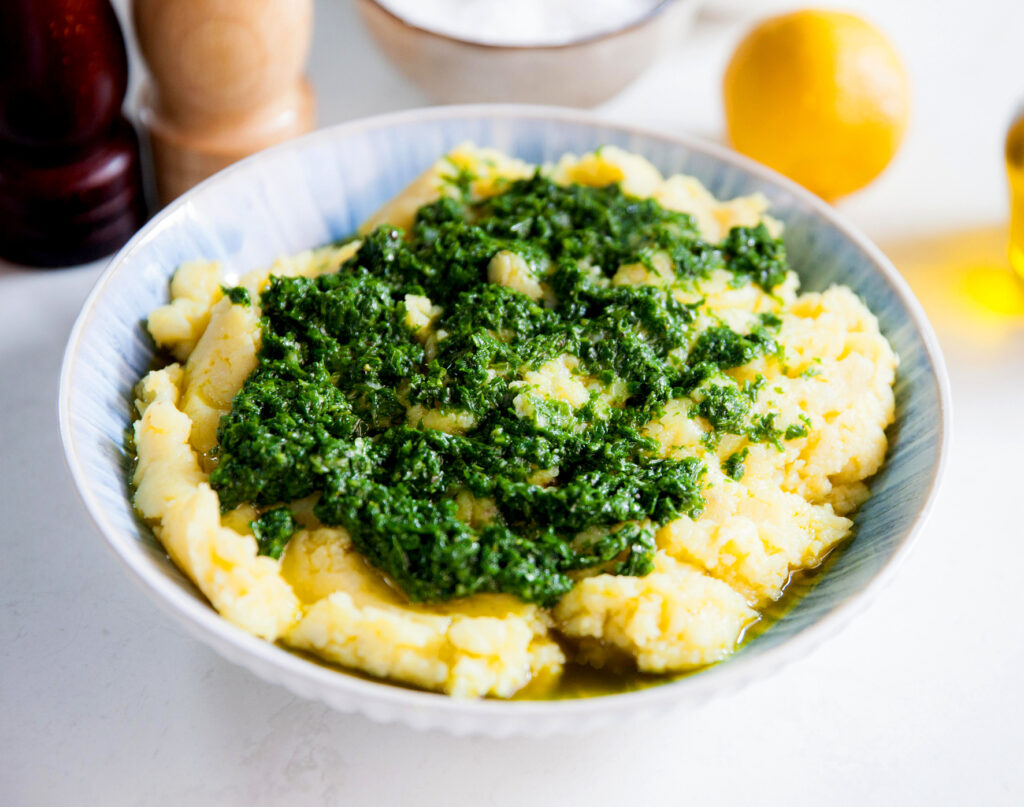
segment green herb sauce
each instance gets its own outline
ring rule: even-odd
[[[729,477],[735,481],[739,481],[743,478],[745,471],[744,462],[749,454],[749,448],[746,447],[739,451],[730,454],[722,464],[722,471]]]
[[[287,507],[279,507],[265,512],[258,518],[250,523],[258,544],[260,554],[267,555],[276,559],[281,557],[288,542],[292,535],[300,528],[292,513]]]
[[[359,551],[416,602],[441,601],[482,592],[505,592],[549,607],[569,590],[581,569],[640,576],[652,570],[656,527],[681,515],[700,516],[705,465],[695,456],[664,458],[642,429],[673,398],[688,398],[713,429],[777,445],[795,431],[775,425],[775,413],[751,414],[762,381],[739,386],[724,372],[765,356],[781,358],[777,317],[766,314],[750,333],[740,334],[721,324],[701,331],[696,324],[703,305],[680,303],[668,288],[608,284],[620,265],[650,262],[658,250],[670,255],[681,287],[691,288],[714,269],[728,269],[735,284],[756,283],[769,292],[786,278],[785,247],[763,227],[734,228],[718,246],[701,240],[691,217],[624,194],[620,187],[559,186],[538,173],[485,201],[446,197],[419,209],[411,233],[381,226],[366,237],[357,253],[336,272],[313,279],[273,277],[260,298],[263,343],[258,363],[220,424],[212,483],[226,511],[246,502],[269,508],[318,493],[314,513],[323,523],[345,527]],[[529,415],[517,414],[513,401],[522,391],[522,374],[566,353],[579,359],[578,373],[625,389],[626,402],[609,406],[596,391],[576,410],[565,402],[535,397]],[[552,305],[541,305],[519,292],[487,282],[489,262],[504,249],[521,256],[550,291]],[[297,524],[285,505],[266,512],[252,524],[262,552],[278,558]],[[406,408],[413,405],[472,414],[473,426],[463,435],[407,424]],[[432,353],[406,323],[406,295],[425,295],[441,309]],[[494,519],[476,527],[459,518],[456,497],[462,490],[494,503]],[[558,468],[556,485],[531,482],[537,471]],[[742,474],[742,457],[733,456],[726,471],[737,480]]]
[[[232,304],[236,305],[251,306],[251,301],[249,291],[245,288],[240,286],[230,287],[221,286],[223,292],[230,300]]]

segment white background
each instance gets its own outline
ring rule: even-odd
[[[1024,94],[1024,3],[1013,0],[877,0],[854,3],[887,30],[908,63],[915,90],[914,120],[900,155],[882,179],[841,208],[883,246],[912,283],[940,334],[954,388],[955,438],[942,498],[914,553],[889,588],[850,627],[806,659],[736,695],[693,711],[576,738],[502,741],[466,740],[381,726],[298,699],[227,663],[188,637],[132,586],[84,514],[63,465],[55,413],[59,361],[71,323],[102,265],[46,273],[0,265],[0,805],[405,805],[578,804],[713,805],[1024,804],[1024,607],[1024,537],[1018,514],[1024,493],[1024,293],[1004,274],[1006,194],[1000,146],[1009,118]],[[610,118],[721,138],[720,77],[726,58],[752,17],[732,12],[705,17],[680,49],[599,112]],[[321,124],[427,103],[375,53],[347,1],[320,1],[311,73],[319,93]],[[772,3],[731,1],[732,7],[762,10]]]

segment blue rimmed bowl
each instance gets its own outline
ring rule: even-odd
[[[846,624],[893,573],[921,529],[936,495],[950,439],[950,390],[936,338],[913,294],[881,252],[819,199],[772,172],[725,149],[693,140],[602,122],[584,113],[552,108],[482,105],[409,111],[340,125],[258,154],[214,176],[173,203],[141,230],[115,257],[88,298],[72,332],[63,365],[59,402],[60,426],[68,464],[85,505],[110,547],[144,589],[188,630],[229,659],[299,694],[382,721],[496,736],[585,730],[622,718],[703,701],[766,675],[801,655]],[[645,156],[666,174],[696,175],[717,197],[727,198],[759,191],[769,197],[772,215],[785,222],[787,250],[806,290],[844,283],[866,300],[901,359],[895,388],[897,413],[887,463],[873,481],[873,496],[856,516],[857,534],[812,590],[769,629],[744,645],[731,659],[692,676],[641,691],[571,701],[464,701],[367,680],[313,662],[248,634],[222,619],[171,562],[151,532],[135,518],[129,499],[123,433],[130,420],[130,390],[154,359],[154,348],[142,326],[148,311],[167,300],[169,276],[182,261],[199,258],[218,259],[231,271],[243,272],[288,254],[350,234],[360,222],[451,147],[465,141],[495,147],[534,163],[610,143]]]

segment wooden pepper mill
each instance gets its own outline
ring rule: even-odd
[[[35,266],[61,266],[89,261],[107,255],[123,244],[146,219],[137,137],[120,111],[127,85],[127,57],[117,18],[108,0],[0,0],[0,257]]]
[[[163,205],[223,167],[261,148],[311,130],[314,118],[314,95],[303,73],[312,34],[312,0],[133,0],[133,18],[141,50],[152,74],[152,82],[143,90],[141,118],[150,138],[158,198]]]

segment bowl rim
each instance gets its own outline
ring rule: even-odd
[[[413,727],[498,736],[577,731],[632,715],[651,713],[689,702],[701,702],[768,676],[815,648],[847,625],[890,581],[909,554],[934,508],[948,462],[952,424],[951,389],[939,342],[921,306],[898,271],[876,245],[820,198],[776,172],[720,145],[697,138],[606,120],[595,114],[568,108],[510,104],[472,104],[418,108],[368,117],[321,129],[245,158],[210,177],[169,204],[132,237],[110,261],[85,300],[70,333],[61,368],[58,401],[59,430],[68,468],[83,505],[109,548],[151,598],[195,636],[230,660],[274,681],[302,696],[316,698],[344,711],[356,711],[382,722],[403,722]],[[602,128],[659,140],[726,163],[796,197],[860,248],[908,311],[921,340],[938,389],[937,460],[932,467],[927,496],[899,545],[870,580],[808,627],[756,657],[734,657],[700,675],[688,676],[644,689],[600,696],[559,700],[467,700],[363,678],[304,658],[292,651],[259,638],[230,623],[208,603],[158,569],[135,533],[126,542],[107,518],[83,464],[71,425],[72,381],[83,331],[95,315],[95,304],[140,246],[158,235],[195,196],[226,181],[271,155],[303,150],[336,137],[426,121],[480,118],[542,120]],[[573,718],[590,718],[589,722],[570,723]]]
[[[384,5],[380,0],[361,0],[361,3],[374,7],[391,19],[410,31],[452,43],[484,51],[507,52],[539,51],[550,52],[587,45],[614,38],[645,26],[673,5],[684,3],[692,3],[696,0],[661,0],[638,16],[615,28],[602,30],[565,42],[542,44],[509,44],[493,43],[463,38],[418,25],[410,21]]]

